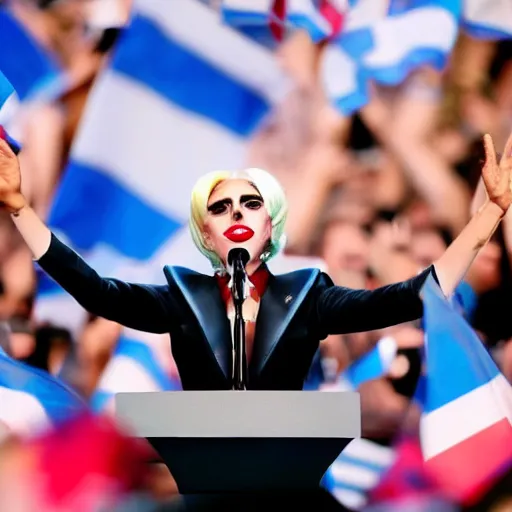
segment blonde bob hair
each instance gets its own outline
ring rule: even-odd
[[[284,229],[287,213],[287,201],[283,190],[276,178],[266,171],[258,168],[250,168],[245,170],[233,171],[213,171],[203,176],[196,182],[191,195],[191,212],[189,226],[193,240],[200,252],[208,258],[216,272],[226,272],[224,265],[216,253],[208,248],[205,242],[204,233],[205,222],[208,212],[207,208],[209,197],[217,185],[224,181],[232,179],[242,179],[248,181],[258,192],[261,196],[271,221],[272,231],[268,246],[260,257],[265,262],[274,256],[284,247],[286,240]]]

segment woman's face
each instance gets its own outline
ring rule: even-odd
[[[246,269],[250,273],[258,267],[260,262],[260,256],[267,248],[271,235],[271,221],[261,196],[254,186],[244,179],[231,179],[219,183],[212,192],[208,201],[208,210],[205,225],[205,240],[207,247],[218,255],[222,262],[226,263],[229,251],[233,248],[244,248],[249,252],[250,260]]]

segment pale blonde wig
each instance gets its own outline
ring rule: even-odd
[[[209,259],[215,271],[224,273],[225,267],[216,253],[209,249],[205,241],[204,234],[205,221],[208,213],[207,209],[209,197],[217,185],[224,181],[232,179],[240,179],[247,180],[258,191],[262,198],[267,211],[271,220],[272,232],[268,246],[261,256],[262,261],[267,261],[274,256],[284,247],[286,240],[284,230],[287,212],[287,201],[283,190],[276,178],[266,171],[258,168],[250,168],[245,170],[235,171],[213,171],[203,176],[196,182],[191,195],[191,212],[189,224],[192,237],[199,251]]]

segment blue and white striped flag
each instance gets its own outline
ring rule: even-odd
[[[320,389],[327,391],[331,390],[336,391],[341,389],[348,390],[354,390],[361,386],[365,382],[385,376],[390,371],[392,364],[396,357],[398,348],[395,340],[390,336],[386,336],[378,341],[376,345],[368,352],[353,362],[342,372],[333,379],[328,378],[326,374],[331,373],[329,367],[329,360],[322,358],[319,350],[314,359],[310,373],[306,382],[304,388],[309,390]],[[337,361],[335,365],[337,368]]]
[[[2,51],[0,55],[0,68],[12,84],[21,101],[26,100],[37,91],[54,82],[60,75],[60,68],[56,61],[27,30],[9,11],[7,7],[0,7],[0,47]]]
[[[70,162],[56,196],[49,218],[51,228],[86,259],[99,273],[133,281],[163,282],[162,267],[166,264],[183,264],[199,270],[211,271],[208,262],[192,245],[187,225],[191,187],[198,177],[211,170],[238,168],[244,164],[246,143],[272,106],[287,91],[287,84],[273,56],[270,52],[221,23],[217,13],[197,0],[145,0],[136,3],[131,24],[120,40],[109,66],[98,79],[91,94],[80,129],[72,149]],[[36,307],[36,318],[62,323],[68,318],[76,329],[84,317],[61,288],[42,275]]]
[[[474,38],[490,40],[495,40],[508,39],[512,38],[512,3],[508,0],[464,0],[464,6],[462,24],[463,29]]]
[[[322,481],[322,486],[327,490],[343,505],[351,510],[362,510],[367,503],[369,492],[375,488],[387,470],[391,468],[396,456],[396,451],[394,447],[383,446],[367,439],[360,438],[352,440],[329,468]]]
[[[285,31],[305,29],[314,42],[329,38],[321,63],[321,71],[328,96],[343,115],[351,115],[369,102],[371,82],[394,86],[402,83],[411,72],[420,67],[428,65],[440,70],[445,67],[461,27],[473,37],[494,40],[512,38],[512,3],[507,0],[352,0],[331,2],[339,17],[338,31],[332,31],[333,25],[322,13],[319,7],[323,2],[296,1],[285,2],[287,11],[282,22]],[[224,0],[222,10],[223,20],[257,40],[274,47],[276,42],[269,29],[269,23],[279,24],[271,7],[275,4],[270,0]]]
[[[383,475],[392,465],[395,455],[395,451],[393,447],[382,446],[370,440],[361,438],[353,440],[341,453],[327,471],[322,481],[322,486],[327,490],[343,505],[353,510],[360,510],[367,502],[368,494],[377,484]],[[389,371],[397,353],[397,343],[390,337],[385,337],[379,341],[375,348],[354,362],[339,376],[337,381],[333,386],[321,387],[324,391],[356,390],[365,382],[385,376]]]
[[[354,362],[341,374],[340,379],[345,382],[351,389],[356,389],[365,382],[382,377],[388,374],[395,359],[397,354],[397,342],[391,337],[385,337],[378,342],[375,348]]]
[[[274,47],[290,33],[296,30],[305,30],[315,43],[331,37],[340,29],[343,16],[348,7],[348,3],[343,1],[311,0],[285,0],[278,2],[271,0],[223,0],[221,6],[221,13],[223,21],[255,40],[270,47]]]
[[[0,424],[5,424],[9,430],[16,434],[31,436],[38,432],[51,428],[66,420],[80,414],[86,413],[88,409],[86,403],[72,390],[48,373],[21,363],[11,358],[0,347]]]
[[[372,80],[385,85],[398,85],[416,68],[427,65],[443,70],[457,37],[462,9],[462,0],[348,0],[330,3],[339,18],[337,23],[325,17],[318,6],[323,2],[287,2],[286,23],[294,29],[305,29],[314,41],[330,38],[321,62],[321,72],[328,97],[343,115],[350,115],[369,102],[369,88]],[[268,0],[255,0],[251,2],[241,2],[237,0],[223,0],[223,19],[240,30],[257,34],[266,29],[272,20],[272,2]],[[333,31],[333,25],[339,26]]]
[[[156,335],[125,328],[123,333],[110,360],[107,364],[96,390],[91,399],[91,407],[97,412],[114,412],[114,395],[119,392],[136,392],[174,391],[181,390],[181,384],[176,374],[173,375],[168,335]]]
[[[3,125],[8,123],[9,119],[11,118],[11,114],[13,103],[17,103],[16,93],[12,85],[2,72],[0,70],[0,137],[8,142],[11,148],[16,154],[20,151],[20,144],[8,134]]]
[[[18,111],[20,103],[28,104],[32,102],[50,99],[59,94],[65,87],[65,82],[60,67],[54,58],[29,32],[11,13],[8,7],[0,7],[0,54],[0,70],[7,78],[12,85],[15,91],[4,105],[0,114],[0,124],[8,126]]]
[[[415,69],[428,64],[437,69],[443,69],[452,50],[458,34],[461,9],[460,0],[413,0],[406,2],[383,0],[357,0],[347,14],[343,30],[339,37],[328,46],[322,64],[322,73],[327,94],[342,114],[349,115],[366,105],[370,98],[370,84],[372,80],[383,85],[398,85]]]
[[[0,70],[0,112],[11,97],[15,92],[13,86],[3,73]]]
[[[322,480],[322,486],[327,490],[343,505],[353,510],[360,510],[367,502],[368,493],[376,486],[387,469],[391,468],[395,455],[395,448],[382,446],[370,440],[364,439],[354,439],[341,453],[327,471]],[[306,383],[305,389],[319,389],[325,391],[344,391],[355,390],[364,383],[388,374],[397,352],[397,344],[390,336],[381,339],[373,349],[351,364],[345,371],[340,374],[334,383],[321,384],[319,375],[312,375],[310,382]]]

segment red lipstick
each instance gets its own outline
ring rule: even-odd
[[[254,231],[248,227],[243,225],[238,224],[230,227],[224,232],[224,236],[233,242],[238,243],[244,242],[248,240],[254,236]]]

